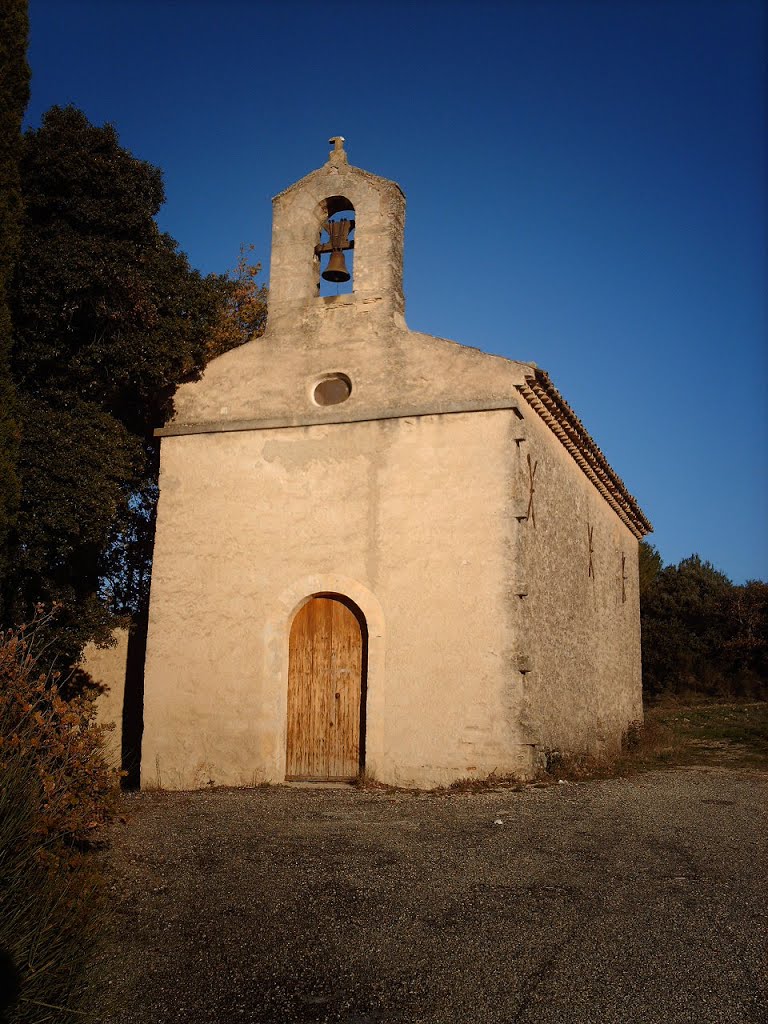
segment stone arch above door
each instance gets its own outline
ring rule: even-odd
[[[384,613],[378,600],[370,590],[356,579],[335,573],[310,574],[296,581],[281,593],[274,615],[269,616],[270,625],[277,625],[278,615],[280,623],[285,623],[285,615],[289,618],[288,629],[295,614],[303,604],[313,596],[321,594],[332,593],[348,599],[358,607],[364,616],[369,632],[369,639],[377,638],[383,641],[385,632]]]

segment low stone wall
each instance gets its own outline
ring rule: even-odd
[[[115,642],[114,646],[107,648],[100,648],[91,643],[86,646],[80,665],[103,690],[97,701],[98,717],[99,724],[111,724],[115,726],[107,735],[107,750],[114,763],[119,766],[122,758],[122,725],[125,691],[129,630],[123,626],[114,630],[113,635]]]

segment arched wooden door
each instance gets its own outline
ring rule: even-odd
[[[311,598],[297,613],[291,627],[289,646],[287,749],[286,779],[307,781],[354,780],[361,767],[365,639],[363,627],[354,612],[340,599],[329,596]]]

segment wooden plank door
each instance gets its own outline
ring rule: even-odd
[[[296,615],[292,624],[289,645],[287,748],[286,779],[291,780],[348,780],[356,777],[360,767],[360,742],[363,639],[361,626],[356,616],[342,601],[329,597],[315,597],[303,606]]]

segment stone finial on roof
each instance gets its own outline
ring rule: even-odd
[[[342,136],[334,136],[329,139],[329,144],[332,144],[334,148],[331,150],[328,162],[333,165],[346,165],[348,162],[347,155],[344,149],[345,138]]]

